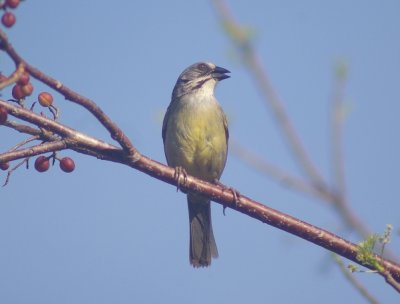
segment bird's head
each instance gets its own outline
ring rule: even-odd
[[[200,62],[192,65],[185,69],[180,75],[177,81],[173,92],[173,96],[178,97],[182,96],[186,94],[195,92],[199,90],[204,90],[209,91],[210,89],[210,94],[213,94],[213,91],[217,83],[222,80],[231,77],[226,74],[231,72],[224,68],[217,66],[214,63]]]

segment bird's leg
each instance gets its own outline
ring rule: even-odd
[[[175,167],[174,179],[176,180],[177,186],[177,191],[180,190],[180,185],[185,185],[187,181],[187,174],[186,170],[182,167],[180,166],[176,166],[178,167]],[[182,183],[181,178],[183,178],[183,182]]]
[[[223,184],[217,179],[215,179],[214,181],[214,185],[215,184],[222,188],[223,192],[226,189],[232,192],[233,198],[233,200],[236,206],[237,205],[240,203],[240,192],[235,189],[231,187],[228,187]],[[225,211],[226,207],[224,204],[223,209],[223,213],[225,216]]]

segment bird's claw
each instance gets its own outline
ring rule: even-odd
[[[229,191],[230,189],[232,193],[234,198],[234,202],[236,206],[240,203],[240,194],[238,190],[237,192],[237,190],[233,188],[229,188]]]
[[[177,191],[180,190],[180,186],[183,185],[185,185],[187,181],[187,174],[186,170],[182,167],[178,166],[179,167],[175,167],[175,169],[174,178],[177,184]],[[183,177],[183,182],[182,180]]]
[[[214,183],[222,188],[223,188],[223,192],[226,189],[232,192],[233,197],[233,201],[236,207],[240,202],[240,192],[235,189],[231,187],[227,187],[218,180],[214,180]],[[227,206],[224,205],[223,208],[223,215],[225,215],[225,211],[227,207]]]

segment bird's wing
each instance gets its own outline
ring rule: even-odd
[[[225,131],[226,143],[228,146],[229,134],[228,123],[227,118],[225,114],[222,110],[222,109],[221,107],[221,111],[223,118],[223,122]]]
[[[168,107],[163,120],[162,133],[162,137],[164,145],[165,143],[166,133],[168,121],[169,113],[171,107],[171,103]]]

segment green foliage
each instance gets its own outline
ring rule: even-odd
[[[358,266],[353,264],[350,264],[346,267],[348,268],[350,272],[355,273],[353,272],[358,272],[360,271]]]
[[[383,267],[379,262],[376,257],[376,255],[373,250],[374,250],[376,244],[379,239],[379,235],[375,234],[372,235],[368,237],[367,238],[367,239],[362,242],[359,243],[358,248],[357,257],[356,255],[357,260],[361,262],[363,264],[371,266],[375,269],[380,272],[384,271]]]
[[[387,244],[390,242],[390,237],[393,229],[392,225],[387,225],[383,235],[374,234],[367,237],[367,239],[359,243],[357,251],[357,260],[361,262],[362,264],[371,266],[379,272],[384,272],[384,267],[377,258],[377,256],[374,251],[377,244],[381,245],[380,255],[383,255],[385,246]],[[355,271],[355,269],[349,267],[350,271]]]

